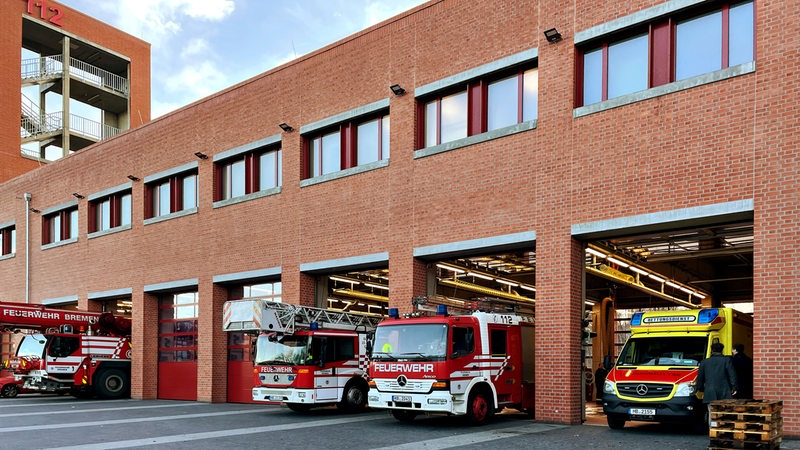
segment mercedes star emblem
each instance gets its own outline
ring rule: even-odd
[[[406,376],[405,375],[401,375],[397,377],[397,382],[400,387],[402,387],[406,386],[407,382],[408,381]]]
[[[647,394],[648,393],[648,389],[646,385],[644,384],[640,384],[636,386],[636,391],[638,395],[643,396]]]

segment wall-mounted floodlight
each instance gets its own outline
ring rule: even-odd
[[[562,35],[554,28],[552,28],[545,31],[544,32],[547,41],[552,44],[552,43],[556,43],[562,40]]]
[[[208,156],[202,152],[199,151],[194,153],[194,155],[200,159],[204,160],[209,158],[208,157]]]
[[[280,123],[279,126],[283,131],[288,133],[293,131],[293,127],[284,122],[285,123]]]
[[[403,88],[398,84],[393,84],[395,85],[390,86],[390,88],[393,93],[398,96],[405,94],[406,90]]]

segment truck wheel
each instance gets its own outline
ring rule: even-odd
[[[337,406],[344,411],[351,412],[360,412],[365,409],[367,401],[367,387],[357,382],[352,382],[345,386],[342,401]]]
[[[485,424],[493,414],[493,407],[489,398],[483,391],[474,391],[470,394],[467,406],[467,418],[470,425],[476,426]]]
[[[119,369],[112,368],[103,370],[94,376],[95,391],[101,398],[112,399],[122,398],[129,395],[130,383],[128,374]]]
[[[392,410],[392,414],[397,421],[404,422],[409,422],[413,421],[417,414],[416,412],[408,410]]]
[[[3,386],[0,395],[2,397],[8,398],[12,398],[16,397],[19,393],[19,389],[17,385],[12,383],[10,383]]]
[[[286,403],[286,406],[291,410],[295,412],[301,413],[305,413],[309,411],[311,408],[311,406],[307,404],[290,403]]]
[[[622,429],[624,428],[625,424],[625,420],[621,418],[609,415],[607,417],[607,423],[609,427],[609,428],[617,430]]]

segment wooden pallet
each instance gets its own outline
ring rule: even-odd
[[[781,436],[780,429],[774,429],[767,431],[750,430],[740,429],[731,429],[709,428],[709,434],[710,438],[715,439],[735,440],[753,442],[759,442],[768,441]]]
[[[769,431],[777,429],[782,430],[782,419],[774,420],[763,423],[760,421],[732,420],[726,420],[721,417],[712,417],[712,419],[716,424],[715,428],[727,430],[741,430],[764,431]]]
[[[728,399],[724,400],[719,400],[711,402],[711,409],[712,413],[717,412],[743,413],[758,414],[770,414],[779,413],[782,409],[782,401],[764,400],[751,400]]]

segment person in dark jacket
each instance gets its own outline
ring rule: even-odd
[[[711,424],[710,402],[717,400],[729,399],[736,395],[738,386],[736,375],[731,358],[723,355],[724,345],[718,342],[711,344],[712,355],[700,362],[696,385],[697,391],[703,393],[703,402],[707,405],[709,417],[709,424]]]
[[[753,366],[752,359],[745,354],[744,344],[738,343],[733,346],[732,353],[732,362],[736,373],[738,385],[738,391],[734,398],[741,399],[753,399]]]

